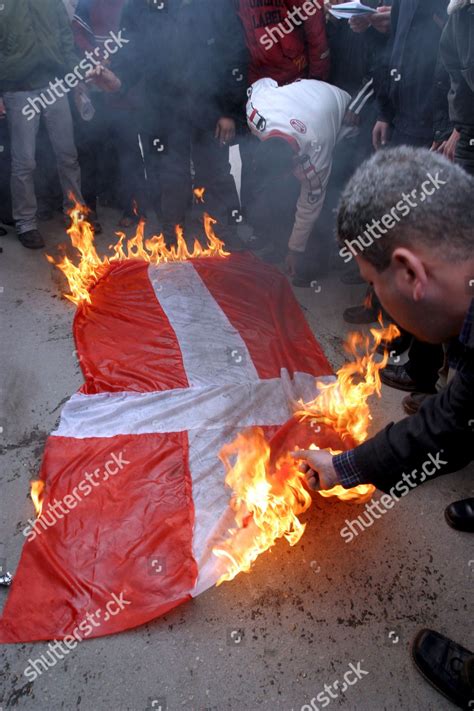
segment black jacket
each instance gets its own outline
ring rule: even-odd
[[[149,114],[154,122],[157,115],[184,114],[190,117],[195,125],[207,129],[211,128],[221,115],[245,121],[247,54],[242,26],[235,12],[233,0],[163,0],[155,3],[151,0],[129,0],[122,16],[123,36],[131,42],[117,54],[112,67],[123,82],[123,91],[127,91],[143,77],[145,81],[145,99]]]
[[[402,479],[403,473],[411,474],[416,468],[420,474],[422,465],[429,457],[438,455],[445,463],[430,478],[461,469],[474,459],[474,298],[462,333],[450,347],[450,363],[456,370],[456,375],[445,390],[425,401],[418,413],[395,424],[391,424],[374,437],[354,450],[354,454],[357,470],[363,472],[364,479],[387,493]]]
[[[384,72],[384,81],[380,87],[378,96],[380,109],[379,118],[395,126],[401,133],[428,141],[444,139],[450,133],[452,128],[449,122],[447,100],[441,89],[446,86],[445,78],[437,76],[437,71],[444,71],[442,65],[437,62],[440,39],[446,17],[447,0],[394,0],[392,7],[391,34],[391,51],[389,55],[389,63]]]
[[[449,105],[450,117],[457,129],[474,134],[474,5],[467,0],[457,3],[456,9],[453,8],[441,39],[441,57],[450,77]]]

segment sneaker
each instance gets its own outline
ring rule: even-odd
[[[45,247],[45,244],[41,234],[37,229],[33,229],[20,234],[18,234],[18,238],[23,246],[29,249],[40,249]]]

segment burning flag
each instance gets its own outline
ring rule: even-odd
[[[77,208],[69,234],[81,257],[78,265],[66,257],[58,265],[69,280],[69,299],[78,305],[73,328],[84,385],[64,406],[58,427],[46,443],[39,479],[31,488],[37,514],[23,531],[27,539],[0,625],[0,642],[20,642],[62,638],[73,633],[85,617],[106,606],[111,593],[122,594],[129,603],[118,616],[100,620],[89,636],[101,636],[143,624],[250,566],[257,556],[283,535],[293,545],[305,530],[297,516],[309,507],[311,498],[287,453],[296,446],[307,447],[312,443],[337,450],[353,445],[361,436],[355,411],[345,422],[340,407],[325,408],[338,391],[329,364],[307,324],[284,275],[248,254],[228,254],[213,230],[214,221],[206,215],[207,247],[196,243],[190,252],[180,231],[175,247],[168,248],[161,236],[145,240],[143,224],[127,245],[122,234],[110,257],[100,257],[95,249],[92,232]],[[367,374],[373,372],[370,359],[365,362]]]

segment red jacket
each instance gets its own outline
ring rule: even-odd
[[[249,85],[261,78],[270,77],[280,84],[286,84],[302,78],[328,79],[330,66],[328,44],[326,35],[325,20],[322,0],[309,0],[314,5],[310,13],[302,8],[309,5],[308,0],[238,0],[238,12],[244,26],[247,44],[250,54]],[[293,11],[298,9],[298,14]]]

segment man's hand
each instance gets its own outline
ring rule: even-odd
[[[371,24],[369,16],[354,16],[349,19],[349,25],[352,31],[356,33],[360,33],[364,32],[369,28]]]
[[[340,483],[335,469],[332,462],[333,456],[328,452],[324,450],[301,450],[292,453],[291,457],[301,461],[300,471],[304,473],[309,487],[314,490],[325,490],[330,489]]]
[[[0,120],[6,117],[6,111],[4,103],[2,98],[0,98]]]
[[[235,138],[236,130],[235,122],[232,118],[222,117],[218,121],[216,127],[215,133],[215,137],[219,142],[223,146],[228,145]]]
[[[343,124],[347,126],[356,127],[360,126],[361,120],[361,116],[348,109],[346,112],[343,120]]]
[[[438,149],[438,152],[443,153],[445,157],[454,163],[454,158],[457,144],[461,136],[460,132],[454,129],[451,135],[447,141]]]
[[[372,136],[372,140],[373,146],[376,151],[383,147],[385,147],[389,141],[391,136],[390,124],[386,122],[382,121],[377,121],[373,129]]]
[[[86,75],[86,82],[93,82],[100,90],[110,93],[119,91],[122,85],[120,79],[108,68],[102,65],[98,65]]]
[[[391,24],[391,6],[381,6],[377,8],[377,12],[369,16],[371,26],[379,32],[383,34],[388,34],[390,30]]]
[[[285,262],[285,266],[287,274],[291,278],[295,277],[297,272],[298,258],[298,254],[294,252],[290,251],[286,254]]]

